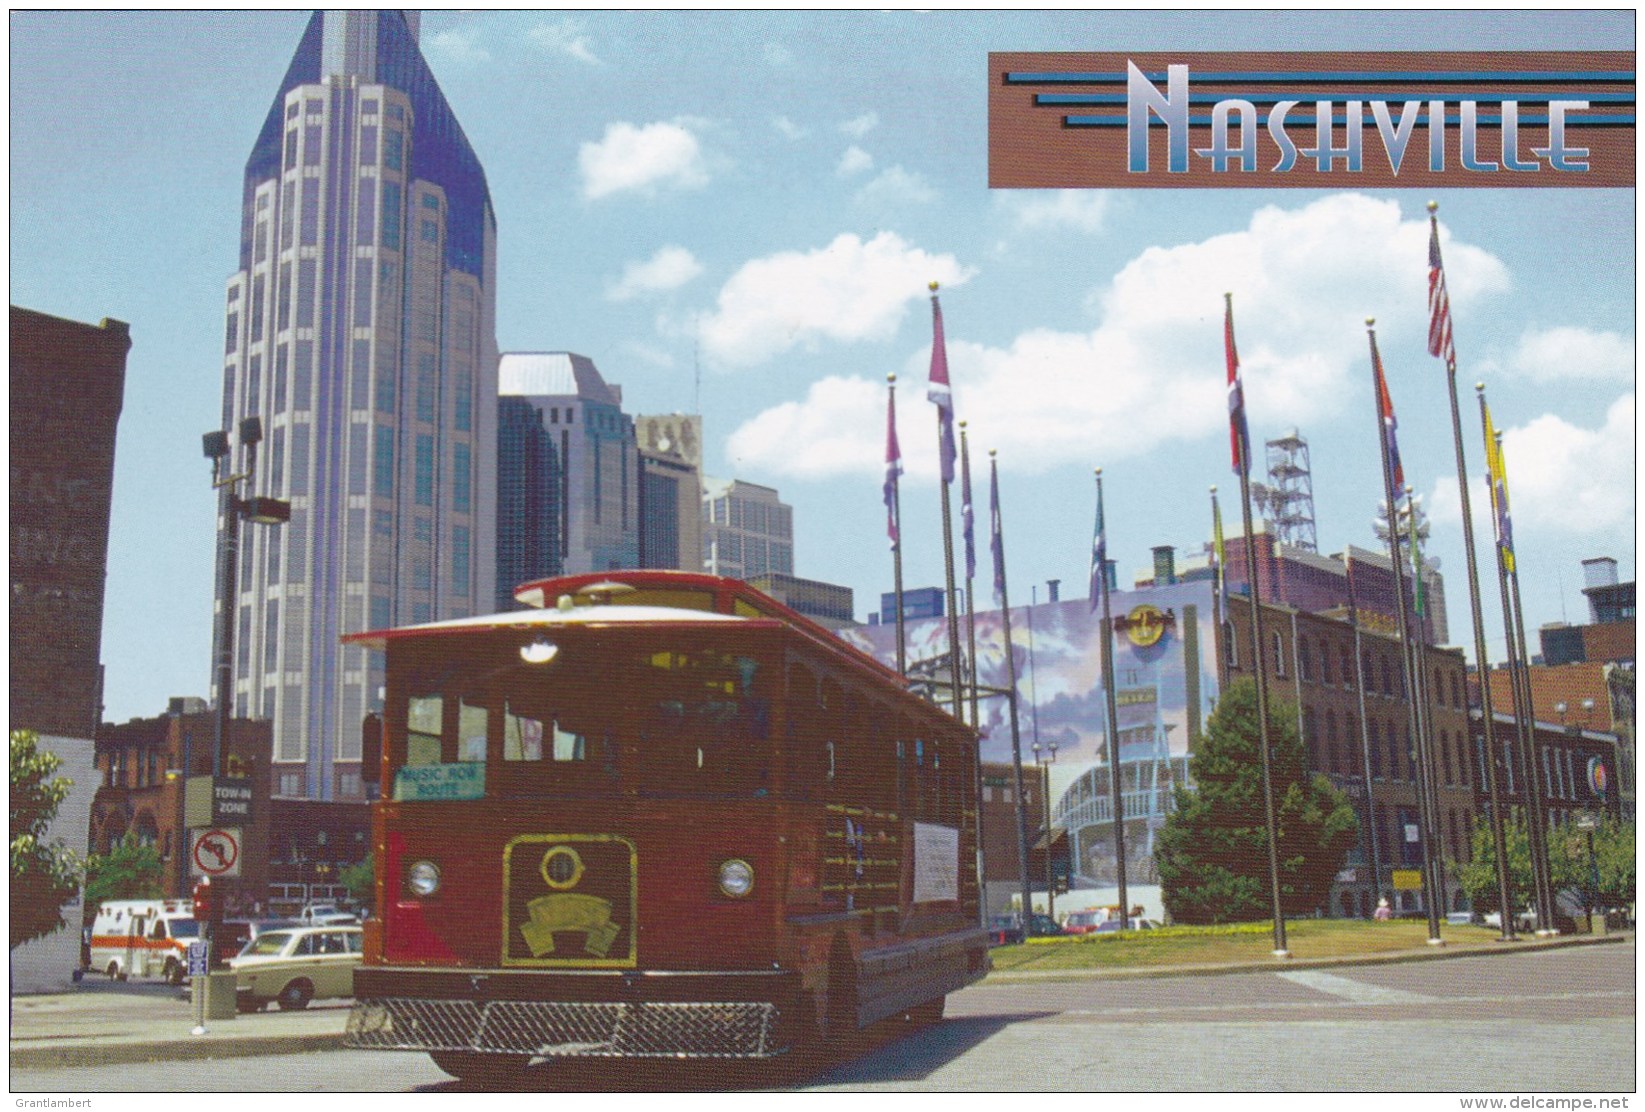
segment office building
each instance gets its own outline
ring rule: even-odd
[[[217,602],[234,608],[233,715],[272,719],[275,795],[320,799],[361,798],[360,721],[380,701],[381,658],[340,640],[354,631],[462,616],[494,604],[496,476],[495,220],[483,169],[419,49],[417,16],[396,11],[318,11],[308,23],[245,165],[238,269],[227,285],[222,427],[233,432],[248,417],[260,418],[264,435],[253,493],[290,500],[289,524],[244,530],[234,598]]]
[[[702,514],[702,566],[711,573],[744,580],[769,573],[792,575],[794,571],[792,508],[780,500],[777,490],[736,479],[704,478],[703,483]]]
[[[521,584],[562,573],[561,538],[562,473],[560,449],[546,425],[544,412],[525,398],[508,396],[498,398],[497,563],[495,608],[499,612],[517,608],[512,591]]]
[[[608,384],[588,357],[568,352],[503,353],[499,365],[498,391],[502,399],[520,398],[540,415],[550,449],[557,455],[557,552],[533,554],[498,550],[498,577],[523,581],[550,575],[636,568],[640,557],[640,465],[633,420],[622,411],[621,387]],[[507,444],[499,452],[507,458],[517,449]],[[511,428],[526,429],[522,417]]]
[[[639,567],[697,571],[701,568],[702,534],[702,418],[695,415],[670,414],[635,417],[635,424],[641,470],[640,503]]]
[[[748,579],[751,585],[800,614],[810,618],[826,628],[836,631],[855,624],[853,592],[849,587],[777,573],[766,573]]]

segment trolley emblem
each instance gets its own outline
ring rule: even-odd
[[[635,852],[631,842],[613,835],[520,835],[505,847],[504,965],[630,967],[636,963],[634,925],[636,921]]]

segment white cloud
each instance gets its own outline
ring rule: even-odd
[[[682,247],[670,245],[660,248],[648,261],[627,263],[620,279],[608,285],[606,295],[609,300],[625,301],[646,293],[666,292],[680,287],[700,275],[704,269],[690,251]]]
[[[846,342],[890,339],[906,315],[910,304],[924,297],[930,280],[957,286],[972,274],[951,255],[932,255],[908,243],[894,233],[882,232],[866,242],[853,234],[842,234],[821,250],[785,252],[745,263],[719,292],[716,310],[701,320],[699,334],[705,356],[724,367],[751,366],[797,347],[815,348],[821,341]]]
[[[854,138],[860,139],[876,128],[879,123],[879,118],[876,112],[870,111],[838,125],[840,131]]]
[[[882,172],[860,189],[854,197],[857,203],[869,206],[886,206],[902,204],[928,204],[937,200],[939,195],[919,174],[907,171],[899,165],[891,167]]]
[[[766,43],[762,49],[762,56],[767,64],[774,67],[784,67],[791,63],[793,59],[792,51],[783,43]]]
[[[649,194],[664,186],[679,188],[701,188],[709,179],[701,144],[691,129],[680,122],[659,122],[638,126],[624,121],[608,125],[600,142],[584,142],[579,149],[578,164],[583,181],[583,196],[590,200],[629,190],[637,190]]]
[[[1506,366],[1513,374],[1541,382],[1569,381],[1582,379],[1631,380],[1635,370],[1635,352],[1632,338],[1613,332],[1597,332],[1582,328],[1565,326],[1539,330],[1527,330],[1519,339],[1517,347],[1507,360]]]
[[[786,403],[767,410],[737,429],[728,440],[727,455],[736,468],[755,465],[766,467],[770,460],[792,454],[798,456],[785,473],[802,478],[824,478],[861,469],[860,460],[884,459],[884,386],[861,379],[830,377],[812,383],[803,401]],[[881,413],[878,424],[861,420],[862,415],[877,410]],[[804,445],[804,452],[794,453],[795,445]]]
[[[1620,529],[1632,536],[1635,519],[1633,505],[1636,431],[1633,393],[1624,394],[1611,404],[1599,429],[1583,429],[1554,414],[1544,414],[1522,427],[1502,430],[1503,450],[1507,465],[1510,502],[1516,537],[1527,531],[1551,530],[1563,534],[1592,535]],[[1470,476],[1470,503],[1476,535],[1491,536],[1490,507],[1486,476],[1475,444],[1468,447],[1481,474]],[[1460,522],[1460,505],[1454,476],[1437,481],[1433,501],[1434,521]]]
[[[453,28],[441,31],[427,38],[423,45],[428,53],[446,63],[456,65],[482,65],[492,62],[491,54],[479,43],[479,32],[474,28],[462,29]]]
[[[856,175],[867,171],[873,167],[873,158],[869,153],[855,145],[851,145],[844,153],[836,169],[836,174],[841,177]]]
[[[1027,229],[1072,230],[1089,233],[1101,232],[1109,210],[1112,195],[1108,191],[1094,190],[1012,191],[999,192],[997,201],[1013,215],[1018,226]]]
[[[1129,261],[1092,299],[1099,321],[1091,331],[1028,330],[1001,348],[967,341],[964,304],[947,302],[948,352],[959,416],[970,420],[973,439],[1010,457],[1014,468],[1029,473],[1069,463],[1088,463],[1095,444],[1107,463],[1156,450],[1163,442],[1200,440],[1223,432],[1227,417],[1222,353],[1223,293],[1232,291],[1248,406],[1266,428],[1331,417],[1366,389],[1364,319],[1374,315],[1382,337],[1405,336],[1418,346],[1426,339],[1426,218],[1402,218],[1399,203],[1357,195],[1333,195],[1302,205],[1270,204],[1253,214],[1246,228],[1193,243],[1148,248]],[[1503,264],[1479,248],[1453,242],[1444,247],[1453,303],[1460,307],[1509,285]],[[758,464],[773,474],[818,474],[827,467],[870,473],[882,464],[877,450],[853,459],[819,459],[802,439],[790,439]],[[793,404],[783,419],[794,434],[815,424],[805,407],[830,402],[829,420],[883,430],[883,385],[869,384],[877,400],[849,413],[839,408],[858,395],[844,390]],[[934,452],[911,437],[904,441],[910,473],[935,473]],[[924,382],[929,348],[909,353],[901,374]],[[752,454],[764,439],[740,430],[732,437]],[[779,418],[763,413],[744,427],[767,432]]]
[[[779,116],[772,120],[773,127],[787,139],[796,141],[803,138],[808,134],[807,130],[785,116]]]
[[[560,54],[591,65],[601,64],[600,59],[594,55],[581,25],[573,20],[567,19],[553,23],[537,25],[528,31],[528,38],[537,45],[550,52]]]

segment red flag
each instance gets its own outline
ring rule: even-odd
[[[1377,396],[1378,411],[1380,416],[1385,446],[1385,459],[1392,475],[1394,487],[1394,497],[1398,497],[1404,488],[1405,482],[1396,439],[1397,423],[1375,339],[1374,333],[1371,338],[1371,348]],[[1390,506],[1390,521],[1393,516],[1393,510]]]
[[[1244,407],[1242,382],[1233,329],[1231,298],[1229,293],[1226,298],[1225,333],[1225,351],[1227,366],[1227,384],[1231,447],[1232,468],[1236,474],[1244,474],[1248,472],[1250,452],[1250,438]]]

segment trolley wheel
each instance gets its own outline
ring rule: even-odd
[[[429,1051],[430,1057],[439,1069],[462,1081],[493,1084],[509,1084],[517,1082],[525,1076],[530,1060],[529,1056],[466,1051]]]
[[[831,951],[828,979],[824,1028],[826,1042],[836,1050],[849,1047],[859,1035],[856,962],[849,946],[843,939],[837,939]]]
[[[277,998],[278,1005],[281,1010],[303,1010],[312,998],[313,992],[312,987],[308,981],[302,979],[298,979],[287,984],[281,991]]]

